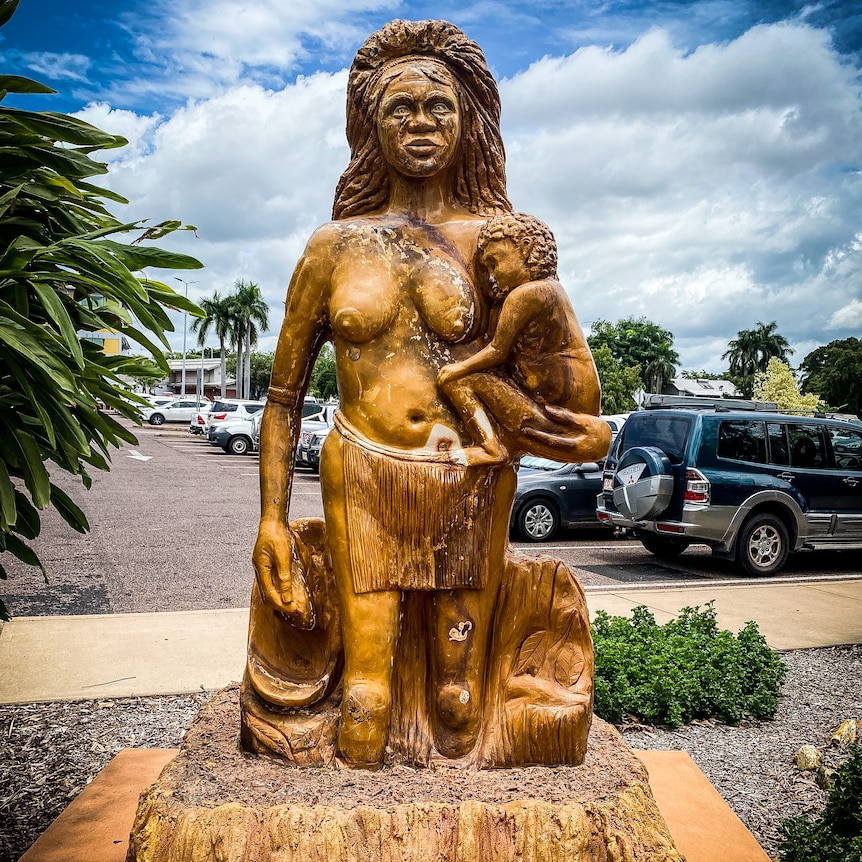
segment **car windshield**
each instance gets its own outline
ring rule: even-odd
[[[520,460],[521,467],[531,469],[550,471],[558,469],[564,465],[561,463],[545,458],[533,456],[523,456]]]
[[[619,435],[622,439],[617,452],[617,457],[621,457],[626,451],[636,447],[651,446],[660,448],[671,461],[679,463],[683,458],[693,417],[685,416],[671,416],[644,412],[630,418]]]

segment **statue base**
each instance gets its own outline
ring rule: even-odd
[[[594,717],[585,763],[578,767],[535,767],[470,771],[451,766],[417,769],[401,765],[372,772],[336,768],[292,768],[270,757],[248,755],[239,749],[239,687],[234,685],[217,694],[201,711],[186,736],[182,750],[140,799],[126,862],[272,862],[485,862],[683,862],[651,793],[645,767],[636,759],[614,728]]]

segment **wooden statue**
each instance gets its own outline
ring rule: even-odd
[[[480,48],[451,23],[394,21],[370,37],[354,59],[348,83],[347,132],[352,157],[336,191],[332,220],[313,234],[291,280],[261,431],[261,521],[253,556],[257,577],[252,600],[248,664],[242,692],[243,742],[250,750],[276,753],[297,766],[341,763],[371,769],[386,761],[425,765],[439,761],[477,767],[582,762],[592,714],[592,649],[583,591],[563,563],[517,557],[507,547],[517,457],[528,452],[568,462],[603,459],[609,446],[609,426],[598,418],[600,394],[595,367],[575,315],[556,277],[556,251],[551,233],[539,220],[513,213],[506,192],[498,90]],[[334,344],[340,404],[336,425],[323,447],[319,472],[326,520],[288,523],[287,514],[302,404],[316,355],[326,340]]]

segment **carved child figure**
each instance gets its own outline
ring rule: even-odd
[[[451,460],[470,465],[504,463],[511,455],[491,423],[489,412],[501,429],[513,437],[513,443],[520,451],[534,451],[547,435],[573,434],[573,443],[584,437],[595,437],[597,416],[584,414],[583,362],[593,363],[578,321],[557,275],[557,250],[553,234],[542,221],[526,214],[508,213],[490,218],[479,233],[477,256],[490,274],[486,292],[493,301],[503,299],[491,341],[471,357],[443,367],[438,375],[438,385],[458,410],[477,445],[453,452]]]

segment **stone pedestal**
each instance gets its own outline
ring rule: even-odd
[[[181,753],[167,766],[157,782],[141,797],[126,862],[433,862],[682,862],[650,791],[646,771],[611,726],[594,718],[584,765],[470,771],[450,766],[421,769],[399,766],[368,772],[331,767],[298,769],[264,756],[247,755],[239,749],[238,687],[232,687],[219,693],[201,712],[186,737]]]

